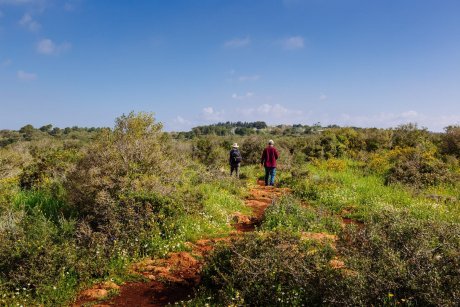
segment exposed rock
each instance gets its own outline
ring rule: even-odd
[[[101,286],[101,288],[108,290],[117,290],[121,287],[115,283],[111,281],[108,281],[104,282]]]
[[[251,223],[251,221],[249,217],[240,213],[241,212],[235,212],[233,215],[232,219],[234,223],[241,224],[247,224]]]
[[[330,260],[329,264],[330,264],[332,268],[337,269],[341,269],[345,268],[345,263],[342,261],[337,259],[333,259],[331,260]]]
[[[303,232],[302,232],[301,236],[303,239],[307,239],[321,241],[327,240],[328,241],[335,241],[337,240],[337,236],[335,235],[325,233]]]
[[[103,299],[108,296],[108,291],[105,289],[88,289],[84,291],[83,291],[81,296],[84,297],[85,297],[91,300],[99,300]]]

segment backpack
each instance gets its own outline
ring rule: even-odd
[[[232,163],[233,161],[236,165],[236,163],[240,163],[242,162],[242,158],[239,152],[240,151],[235,150],[233,151],[232,152]]]

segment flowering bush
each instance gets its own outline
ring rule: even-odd
[[[270,233],[251,234],[241,240],[235,241],[230,245],[221,246],[215,250],[204,270],[203,285],[214,294],[214,304],[229,306],[237,299],[243,305],[271,306],[276,305],[287,306],[314,305],[321,304],[324,291],[327,290],[327,276],[333,275],[337,277],[340,273],[331,269],[329,262],[334,254],[333,249],[327,244],[309,241],[303,241],[299,236],[293,235],[288,232],[268,232]]]
[[[339,282],[339,286],[336,291],[337,295],[348,297],[348,305],[384,305],[389,295],[395,304],[429,306],[433,305],[454,306],[458,303],[460,296],[460,228],[458,224],[454,224],[435,221],[423,221],[412,217],[404,213],[400,214],[390,211],[385,212],[375,215],[371,221],[361,228],[349,227],[342,233],[338,248],[338,253],[343,256],[347,266],[361,282],[354,284],[360,288],[351,296],[347,292],[346,279]]]
[[[398,182],[400,183],[412,185],[416,187],[435,185],[444,182],[448,182],[451,180],[451,176],[447,167],[442,161],[437,159],[431,152],[424,152],[417,149],[409,148],[404,148],[396,151],[391,159],[394,161],[386,176],[386,183],[389,184]]]

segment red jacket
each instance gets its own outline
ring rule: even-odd
[[[266,167],[276,167],[276,160],[278,159],[279,155],[279,154],[275,147],[273,146],[269,146],[265,148],[262,155],[261,162]]]

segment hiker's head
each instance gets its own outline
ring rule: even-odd
[[[273,140],[269,140],[268,143],[268,145],[273,146],[274,145],[274,141]]]
[[[232,148],[239,148],[238,144],[236,143],[235,142],[232,146]]]

